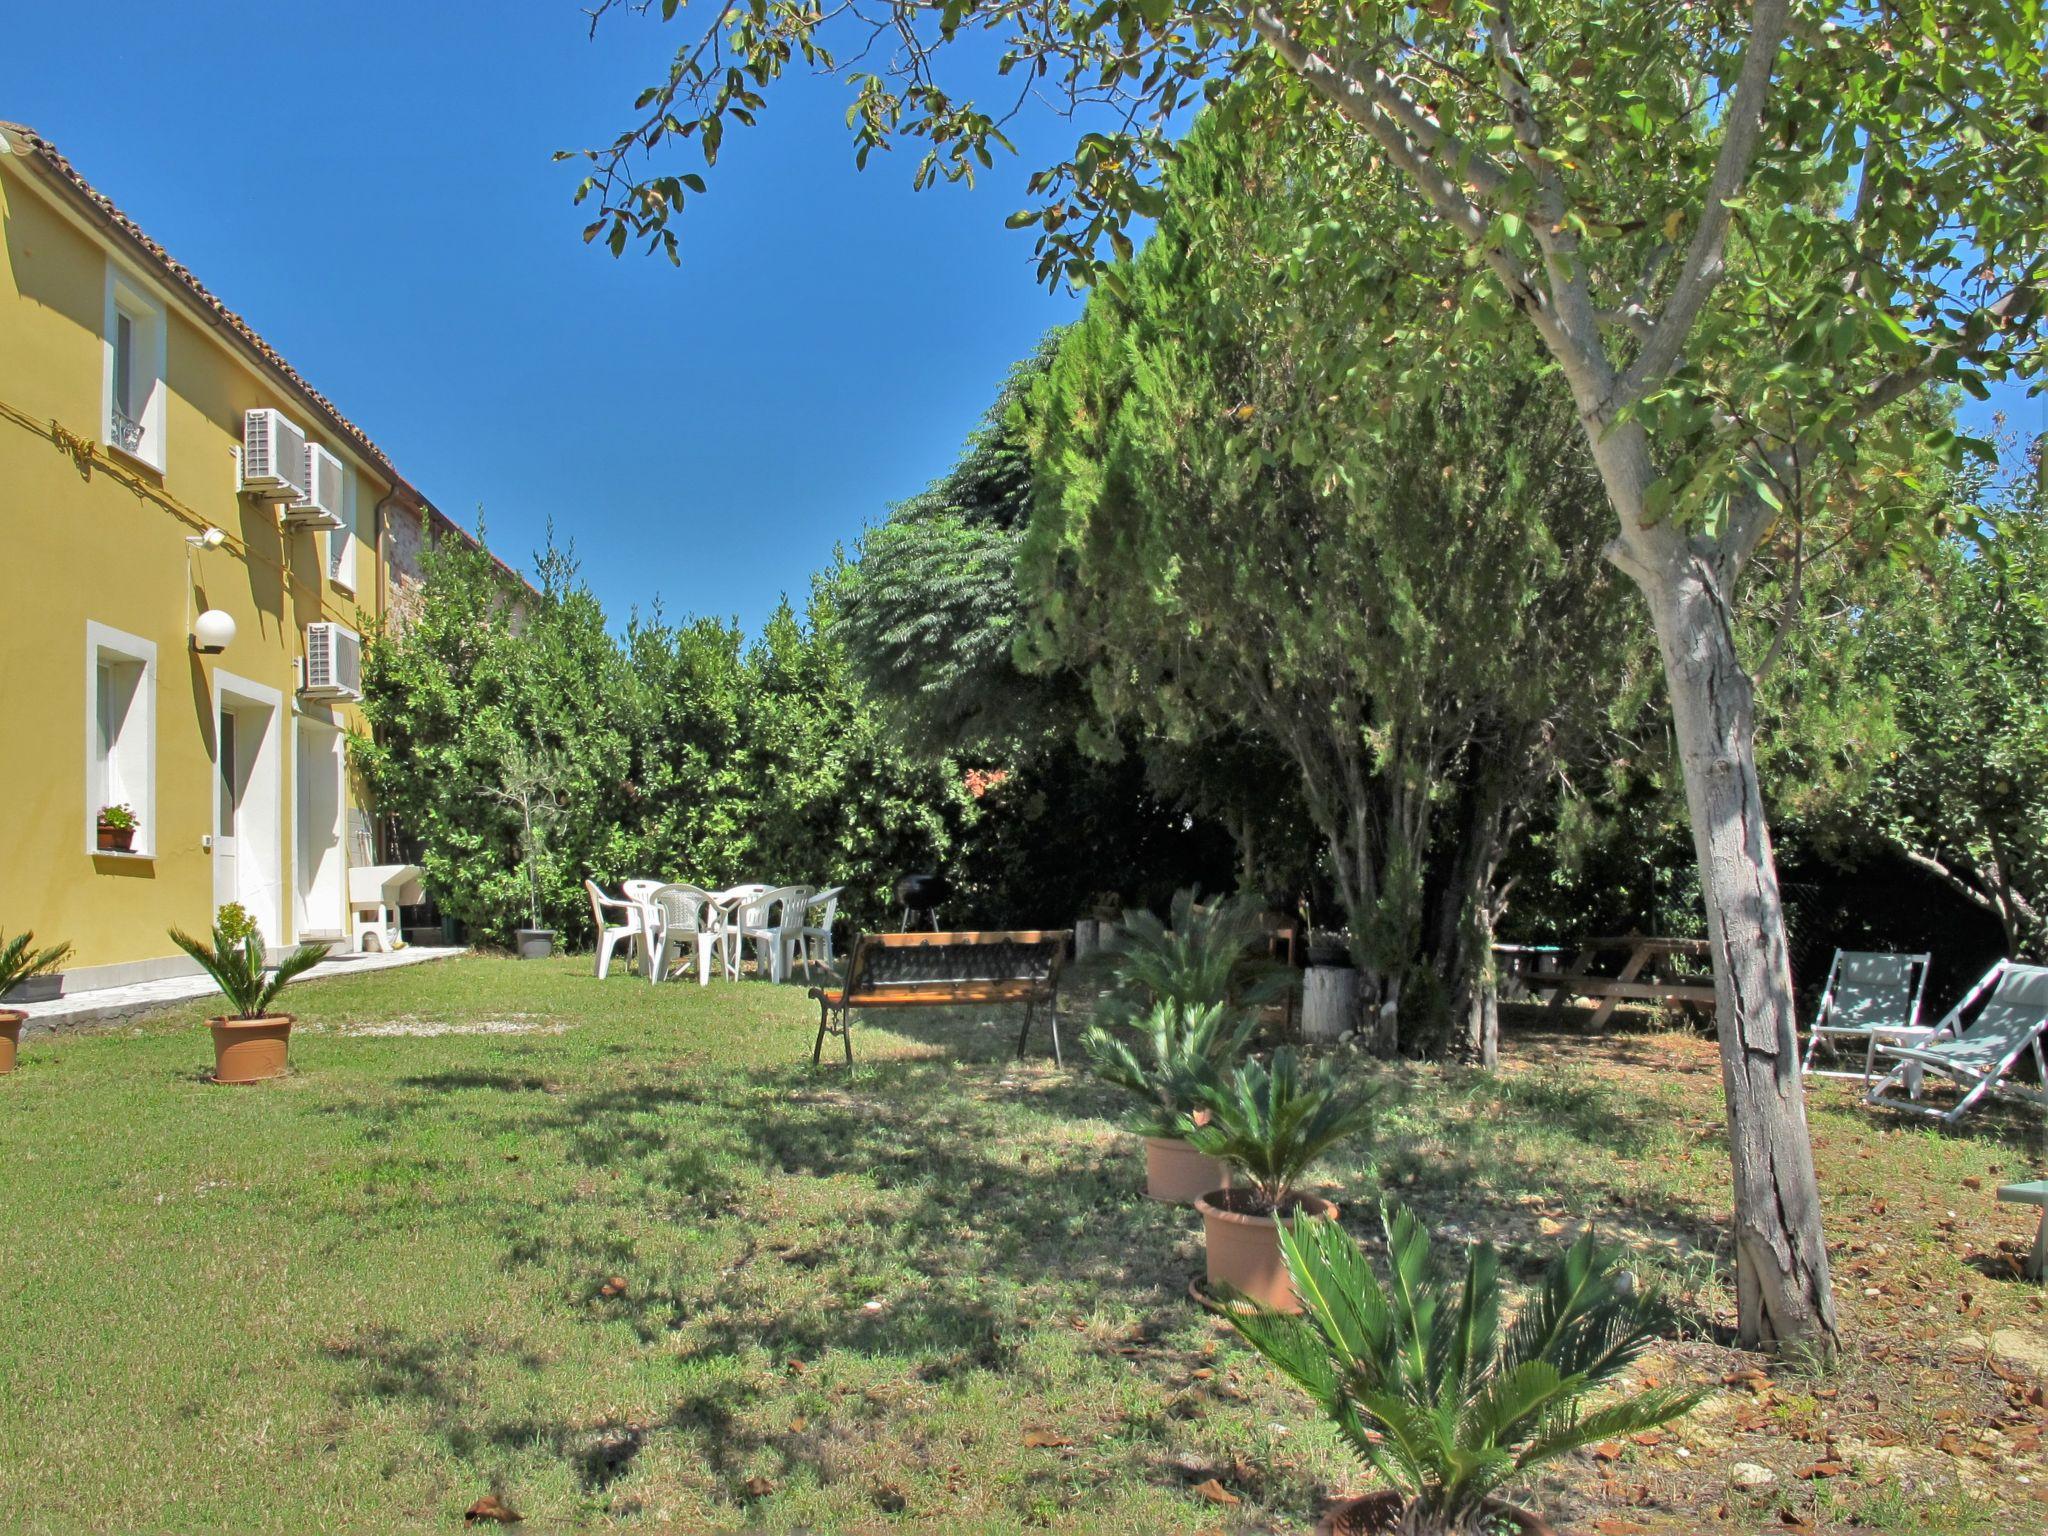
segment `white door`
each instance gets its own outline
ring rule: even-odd
[[[345,934],[343,832],[343,738],[338,728],[310,719],[299,719],[296,730],[296,885],[299,938],[341,938]]]
[[[237,772],[236,716],[224,705],[217,720],[216,824],[213,846],[214,902],[216,908],[240,900],[236,853],[236,826],[239,807],[246,791],[246,779]]]
[[[291,916],[285,899],[283,829],[282,696],[278,691],[217,672],[215,682],[220,703],[217,727],[214,894],[216,905],[239,901],[256,924],[267,946],[288,943]]]

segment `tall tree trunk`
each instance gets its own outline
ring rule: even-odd
[[[1713,951],[1719,1033],[1733,1167],[1739,1327],[1742,1344],[1764,1349],[1795,1340],[1830,1348],[1838,1341],[1798,1056],[1795,1009],[1782,904],[1754,756],[1752,682],[1739,661],[1729,611],[1711,566],[1695,551],[1632,571],[1649,603],[1666,673]]]

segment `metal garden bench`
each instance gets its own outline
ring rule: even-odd
[[[1045,1005],[1051,1026],[1053,1059],[1062,1062],[1056,1005],[1059,977],[1071,938],[1070,930],[1026,930],[1022,931],[863,934],[856,940],[840,984],[809,989],[808,995],[820,1004],[820,1020],[812,1058],[818,1064],[827,1034],[840,1035],[847,1063],[852,1063],[850,1017],[853,1010],[986,1004],[1024,1004],[1025,1014],[1017,1049],[1021,1058],[1039,1007]]]

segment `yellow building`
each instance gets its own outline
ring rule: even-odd
[[[218,904],[239,900],[272,945],[350,936],[347,868],[375,859],[361,789],[347,766],[345,736],[359,729],[359,638],[416,575],[420,544],[453,530],[360,430],[32,130],[0,123],[0,830],[0,930],[75,945],[65,992],[179,974],[193,968],[165,937],[170,926],[203,932]],[[109,805],[128,805],[137,820],[129,852],[103,850],[100,817]]]

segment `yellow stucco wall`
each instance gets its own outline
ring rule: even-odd
[[[295,668],[305,623],[331,618],[361,632],[381,604],[373,510],[387,489],[272,376],[255,369],[146,267],[121,265],[164,308],[167,399],[160,475],[103,445],[103,338],[109,247],[48,196],[20,162],[0,155],[0,741],[0,933],[33,928],[41,942],[71,940],[77,975],[175,956],[166,928],[204,929],[214,908],[213,834],[220,788],[214,759],[218,696],[230,674],[278,694],[275,849],[256,850],[279,878],[281,895],[265,937],[287,943],[298,934],[295,771],[300,718],[360,731],[354,710],[296,701]],[[106,857],[89,852],[87,669],[89,620],[156,646],[152,857]],[[237,495],[234,463],[245,409],[274,405],[342,458],[357,478],[356,596],[327,581],[326,535],[281,527],[275,507]],[[232,614],[239,634],[222,656],[198,656],[189,645],[191,615],[210,606]],[[210,523],[229,535],[223,548],[194,551],[185,540]],[[94,447],[85,465],[58,440],[68,433]],[[346,804],[356,804],[359,789],[347,775]]]

